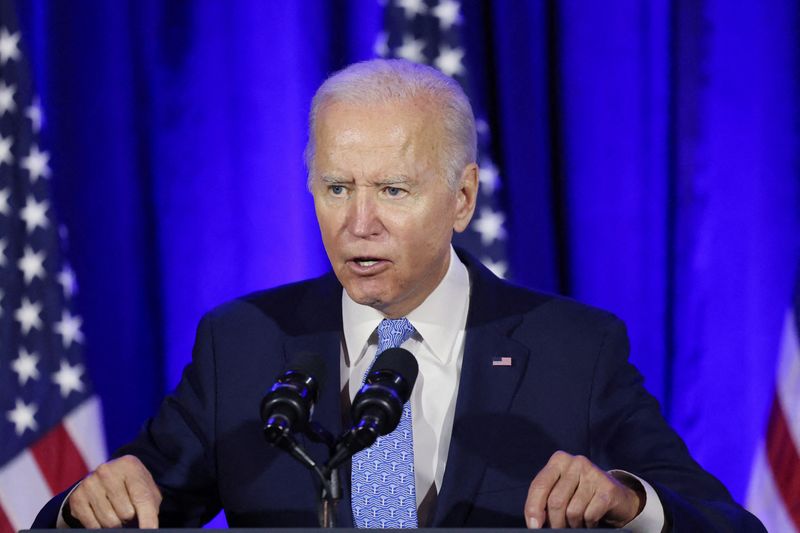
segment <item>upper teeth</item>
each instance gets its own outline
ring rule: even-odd
[[[377,261],[375,260],[361,260],[357,261],[360,266],[362,266],[366,267],[371,266],[377,263]]]

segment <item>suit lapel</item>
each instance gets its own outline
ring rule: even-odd
[[[500,416],[507,412],[528,363],[529,353],[527,347],[512,339],[511,334],[521,321],[519,313],[503,313],[494,285],[499,285],[499,281],[468,256],[462,258],[469,268],[472,281],[472,290],[462,366],[452,433],[444,476],[432,524],[437,527],[457,527],[463,525],[470,511],[487,464],[487,455],[480,445],[481,421]],[[510,365],[493,363],[496,358],[510,358]]]
[[[529,354],[527,348],[509,338],[491,324],[467,330],[466,341],[452,433],[444,476],[433,524],[438,527],[457,527],[464,524],[486,467],[488,457],[476,440],[481,438],[481,421],[507,412],[514,394],[526,368]],[[494,357],[511,357],[511,366],[493,366]]]

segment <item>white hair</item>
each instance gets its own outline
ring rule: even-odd
[[[474,115],[469,101],[458,82],[431,67],[400,59],[375,59],[353,64],[331,75],[319,88],[313,98],[309,115],[308,141],[304,154],[305,163],[308,171],[308,185],[311,190],[312,167],[315,154],[315,128],[317,115],[322,106],[334,102],[354,103],[364,105],[389,103],[421,97],[433,103],[443,130],[444,140],[441,151],[439,165],[450,186],[455,188],[465,166],[476,161],[477,139]]]

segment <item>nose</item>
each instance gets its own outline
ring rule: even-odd
[[[380,217],[379,209],[374,198],[370,195],[368,191],[361,190],[356,192],[351,199],[348,212],[347,226],[350,233],[354,236],[360,238],[368,238],[380,234],[383,230],[383,226]]]

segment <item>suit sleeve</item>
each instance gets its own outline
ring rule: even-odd
[[[114,457],[130,454],[137,456],[150,471],[162,493],[163,499],[159,512],[159,527],[193,527],[202,525],[215,516],[221,508],[216,487],[216,469],[214,445],[215,421],[215,366],[212,319],[207,315],[199,324],[191,363],[187,366],[175,392],[164,400],[155,417],[148,421],[136,439],[115,452]],[[55,496],[44,506],[35,519],[32,528],[56,528],[59,510],[74,486]]]
[[[215,437],[216,398],[215,389],[216,366],[215,361],[213,319],[207,314],[198,327],[191,363],[187,366],[175,391],[163,401],[156,415],[148,421],[136,439],[115,452],[114,457],[130,454],[137,456],[150,471],[161,491],[163,499],[159,513],[159,527],[195,527],[206,523],[221,510],[216,480]]]
[[[690,455],[685,444],[663,418],[658,402],[644,389],[642,376],[628,361],[629,346],[626,331],[621,322],[615,319],[609,324],[595,363],[590,406],[590,448],[594,462],[607,468],[617,468],[635,473],[654,487],[663,505],[667,527],[673,531],[766,531],[759,521],[735,502],[722,484],[698,465]]]

